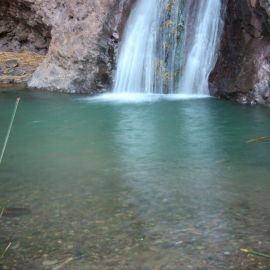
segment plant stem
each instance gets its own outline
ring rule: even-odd
[[[245,249],[241,249],[242,252],[248,253],[256,256],[265,258],[270,260],[270,255],[259,252],[252,250]]]
[[[17,109],[20,99],[21,98],[17,98],[13,112],[9,126],[5,139],[2,151],[0,157],[0,166],[2,162],[2,161],[5,151],[7,145],[11,130],[13,124]]]
[[[6,253],[10,247],[12,243],[10,242],[6,248],[5,249],[0,258],[3,259]]]

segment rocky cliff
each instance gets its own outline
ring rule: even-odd
[[[220,50],[218,61],[215,68],[210,77],[210,82],[212,95],[224,97],[230,99],[235,99],[242,103],[257,103],[270,105],[270,0],[225,0],[224,4],[227,7],[224,19],[225,27]]]
[[[112,70],[115,63],[115,50],[117,47],[118,40],[123,30],[123,26],[127,18],[134,0],[17,0],[12,1],[6,0],[0,0],[1,11],[0,14],[0,50],[29,50],[41,53],[46,54],[45,60],[36,71],[29,83],[30,86],[45,88],[51,90],[82,93],[100,90],[109,85],[111,81]]]
[[[35,72],[28,84],[33,87],[40,87],[52,90],[81,93],[97,92],[111,85],[118,45],[126,21],[135,0],[14,0],[0,0],[0,51],[17,51],[26,50],[46,55],[45,59]],[[223,0],[225,9],[224,16],[224,28],[218,60],[215,68],[210,77],[210,86],[212,95],[224,97],[230,99],[235,99],[243,103],[253,103],[270,104],[270,0]]]

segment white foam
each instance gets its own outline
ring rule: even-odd
[[[88,102],[104,102],[125,103],[140,103],[151,102],[155,102],[163,100],[167,100],[171,101],[178,100],[186,100],[195,99],[210,98],[210,96],[205,95],[201,95],[193,94],[195,95],[183,94],[152,94],[132,93],[105,93],[107,94],[103,94],[95,96],[88,97],[82,99]]]

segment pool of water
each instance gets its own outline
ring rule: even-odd
[[[240,253],[240,248],[250,248],[270,254],[270,142],[246,143],[251,139],[263,136],[270,136],[270,109],[258,106],[246,106],[210,98],[197,99],[153,97],[133,99],[95,98],[26,91],[0,90],[0,142],[3,143],[17,95],[21,100],[3,162],[0,168],[0,208],[28,208],[32,213],[13,217],[5,216],[0,217],[0,255],[11,244],[0,261],[0,269],[18,269],[22,270],[41,269],[143,269],[197,269],[269,269],[270,261]]]

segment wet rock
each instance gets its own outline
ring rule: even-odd
[[[163,243],[161,246],[162,248],[167,249],[175,248],[176,244],[175,246],[175,243],[171,243],[165,242],[167,243]]]
[[[13,68],[18,66],[18,61],[16,59],[13,59],[6,61],[5,64],[8,68]]]
[[[26,208],[5,208],[4,210],[3,208],[2,215],[0,216],[5,217],[16,217],[26,215],[30,215],[31,213],[30,209]]]
[[[210,77],[210,89],[212,95],[235,100],[241,103],[248,104],[254,104],[258,103],[270,106],[270,25],[270,17],[269,0],[245,0],[241,1],[233,0],[224,1],[224,6],[227,5],[226,13],[224,18],[225,26],[223,36],[221,42],[221,46],[217,64]]]

